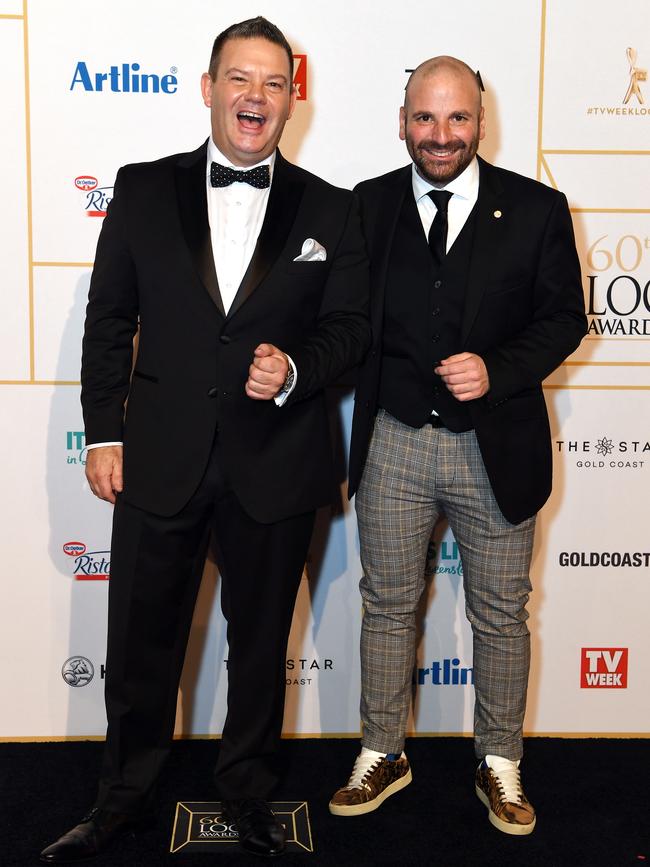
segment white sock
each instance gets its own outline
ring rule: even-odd
[[[514,761],[500,756],[490,755],[485,755],[485,761],[487,766],[496,772],[504,771],[519,768],[520,760]]]
[[[369,758],[376,759],[383,758],[388,754],[384,752],[379,752],[362,746],[360,756],[364,758]],[[405,753],[402,751],[400,758],[405,758]]]

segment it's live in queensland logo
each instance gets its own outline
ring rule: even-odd
[[[113,185],[104,185],[100,186],[98,179],[91,175],[84,174],[75,178],[74,182],[75,186],[84,196],[83,200],[85,213],[87,217],[97,217],[102,218],[106,216],[107,208],[113,196]]]
[[[87,451],[85,444],[85,435],[84,431],[66,431],[66,463],[69,465],[78,465],[85,466]]]
[[[438,546],[433,537],[429,543],[427,552],[425,568],[425,576],[445,574],[463,576],[463,568],[457,543],[452,540],[442,540]]]
[[[110,575],[110,549],[89,551],[85,543],[78,541],[68,541],[62,547],[63,553],[72,559],[72,575],[75,580],[108,580]]]
[[[621,440],[617,440],[604,434],[595,440],[577,439],[564,439],[555,441],[555,449],[564,459],[574,463],[577,468],[600,471],[608,470],[627,471],[639,471],[649,466],[650,452],[650,441],[643,436]]]

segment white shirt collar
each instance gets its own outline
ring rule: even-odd
[[[434,189],[444,189],[450,191],[454,196],[458,196],[464,199],[476,198],[478,190],[479,180],[479,168],[478,161],[475,156],[470,163],[459,176],[444,187],[436,187],[420,176],[416,168],[415,164],[412,164],[412,185],[416,202]]]
[[[267,158],[253,165],[244,167],[235,165],[220,152],[213,140],[211,135],[208,141],[207,156],[207,175],[210,176],[210,166],[213,161],[232,168],[248,170],[265,164],[269,165],[270,174],[272,179],[274,166],[276,155],[276,150]]]

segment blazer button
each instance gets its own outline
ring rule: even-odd
[[[440,288],[442,284],[442,281],[440,280],[436,280],[434,283],[434,287],[436,288]]]
[[[207,395],[211,398],[213,398],[217,396],[218,392],[218,388],[216,387],[212,387],[208,390]]]
[[[436,316],[439,315],[440,311],[440,309],[439,307],[435,307],[432,311],[432,316]]]
[[[440,335],[437,334],[432,336],[432,341],[434,342],[438,342],[440,338]]]
[[[218,338],[222,344],[228,344],[231,342],[231,338],[227,335],[222,335]]]

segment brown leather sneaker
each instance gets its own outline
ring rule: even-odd
[[[489,810],[489,820],[498,830],[511,835],[526,835],[533,832],[536,822],[535,811],[523,793],[518,765],[504,770],[493,770],[483,761],[477,769],[475,781],[477,796]]]
[[[408,761],[403,753],[397,760],[389,760],[385,757],[366,754],[362,751],[355,761],[352,774],[346,786],[336,791],[329,804],[329,809],[332,814],[340,816],[354,816],[374,811],[389,797],[407,786],[412,780],[412,775]]]

